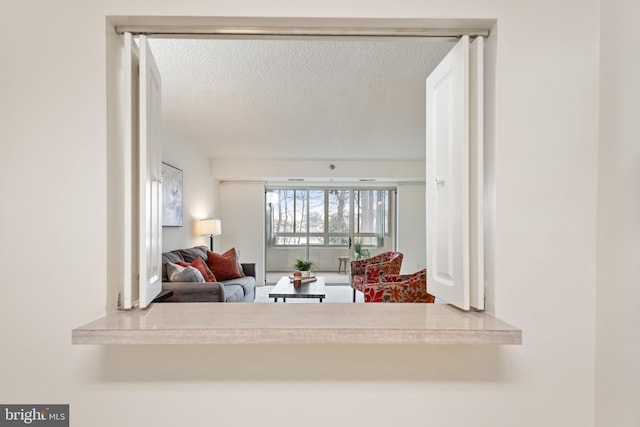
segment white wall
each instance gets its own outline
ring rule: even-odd
[[[637,123],[640,109],[640,60],[637,45],[640,35],[640,2],[615,0],[602,2],[601,21],[600,131],[598,213],[597,312],[596,426],[640,426],[640,410],[638,406],[638,386],[640,382],[640,311],[637,306],[640,299],[640,238],[640,166],[640,128]]]
[[[162,244],[164,252],[175,249],[186,248],[201,245],[209,245],[209,238],[199,235],[198,223],[201,218],[214,218],[214,180],[211,173],[211,166],[209,158],[190,147],[187,142],[178,140],[173,135],[166,135],[162,146],[162,161],[183,171],[183,227],[162,227]]]
[[[217,177],[221,180],[251,180],[274,181],[290,178],[303,178],[310,182],[331,180],[337,182],[347,180],[351,182],[360,179],[375,178],[380,182],[419,181],[424,181],[424,162],[415,160],[397,161],[360,161],[352,160],[348,161],[332,160],[274,160],[266,161],[247,158],[249,159],[212,159],[212,167]],[[316,147],[316,153],[318,157],[331,157],[333,153],[325,152],[322,147]],[[330,165],[334,165],[334,169],[330,169]]]
[[[398,195],[397,199],[398,205],[398,219],[397,223],[398,241],[398,251],[403,252],[402,274],[408,274],[426,268],[426,223],[425,219],[426,213],[426,191],[424,183],[419,184],[400,184],[398,187]]]
[[[91,426],[262,425],[370,425],[506,426],[593,426],[594,380],[596,261],[596,192],[598,140],[598,47],[599,1],[547,0],[532,2],[409,0],[296,2],[291,0],[230,2],[203,0],[158,3],[150,0],[110,0],[82,1],[6,0],[0,3],[2,48],[0,125],[0,191],[4,198],[0,216],[1,253],[4,265],[0,303],[0,333],[3,340],[0,395],[1,403],[71,403],[72,425]],[[497,18],[495,142],[496,219],[494,285],[496,314],[524,330],[524,345],[514,347],[390,346],[71,346],[70,330],[103,314],[107,303],[106,289],[107,227],[105,19],[105,15],[299,16]],[[638,369],[628,356],[616,359],[615,385],[633,391],[619,375]],[[617,325],[615,303],[602,302],[600,328]],[[626,298],[638,296],[625,283],[599,282]],[[606,153],[627,158],[632,148],[619,148],[616,138]],[[604,337],[598,346],[604,365],[611,365],[612,353],[603,349]],[[609,101],[602,108],[634,106],[633,101]],[[629,413],[637,407],[623,399],[617,409]],[[635,260],[629,254],[622,268],[628,275]],[[627,127],[610,122],[612,138]],[[623,72],[624,63],[611,65],[613,74]],[[323,410],[309,412],[307,402],[315,402]],[[614,41],[620,26],[607,25]],[[610,407],[599,393],[602,413]],[[273,402],[287,402],[285,412]],[[606,56],[612,41],[602,45]],[[613,5],[604,12],[617,12]]]
[[[241,263],[256,263],[256,280],[259,285],[264,284],[264,243],[265,237],[264,220],[265,216],[264,197],[264,183],[222,182],[219,187],[220,191],[220,207],[222,226],[222,235],[215,239],[215,252],[223,252],[233,247],[240,251]]]

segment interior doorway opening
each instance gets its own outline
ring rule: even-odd
[[[112,253],[118,253],[116,246],[118,246],[118,242],[117,240],[115,245],[110,245],[109,251],[110,255]],[[110,164],[109,169],[112,173],[115,169],[115,172],[117,172],[119,168],[117,166],[117,160],[116,162],[116,166],[117,167],[113,168],[113,162],[110,161]],[[110,141],[115,134],[116,136],[120,133],[118,129],[114,131],[110,131],[110,137],[109,135]],[[484,27],[489,28],[495,23],[491,23],[485,22],[484,25],[480,25],[480,27]],[[120,265],[116,265],[114,269],[110,267],[114,264],[110,264],[110,266],[109,271],[120,269]],[[464,33],[469,31],[467,31],[453,30],[453,32],[459,34]],[[116,33],[118,32],[125,31],[125,29],[123,28],[116,28]],[[114,259],[113,263],[117,264],[120,262],[119,261],[116,256],[116,259]],[[116,206],[116,210],[120,207],[117,203],[116,204],[111,206]],[[327,36],[331,37],[333,35],[331,34],[326,34],[322,36]],[[125,235],[124,234],[123,239],[125,240],[129,237]],[[118,281],[116,280],[114,281],[108,281],[111,283],[117,283]],[[109,290],[109,295],[113,295],[114,293],[110,291]],[[118,120],[114,120],[114,124],[115,122],[117,125]],[[151,32],[158,31],[158,29],[157,28]],[[488,34],[488,31],[484,31],[483,33]],[[366,20],[362,21],[365,22],[369,22]],[[350,26],[353,25],[353,21],[350,25]],[[140,32],[147,32],[144,30]],[[130,30],[134,32],[136,31],[134,30]],[[339,30],[335,32],[340,32],[340,30]],[[115,197],[111,199],[115,199]],[[442,24],[441,21],[440,24]],[[331,33],[331,31],[328,32]],[[116,19],[118,18],[113,18]],[[397,30],[396,33],[398,32]]]

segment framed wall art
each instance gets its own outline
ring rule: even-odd
[[[173,227],[181,227],[183,224],[183,171],[175,167],[162,162],[162,177],[163,181],[162,188],[162,226]]]

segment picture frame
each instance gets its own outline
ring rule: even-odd
[[[182,227],[183,223],[183,171],[169,164],[162,162],[162,227]]]

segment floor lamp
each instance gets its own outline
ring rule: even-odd
[[[217,219],[201,219],[200,222],[200,234],[204,236],[209,236],[210,240],[210,249],[213,253],[213,238],[216,236],[221,235],[221,220]]]

